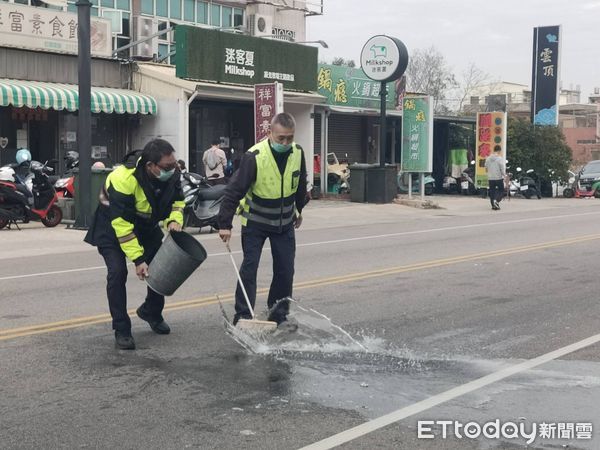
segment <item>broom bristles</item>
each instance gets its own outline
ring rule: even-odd
[[[272,321],[268,321],[253,319],[241,319],[236,323],[236,328],[253,333],[259,332],[262,333],[269,333],[274,331],[277,327],[277,323]]]

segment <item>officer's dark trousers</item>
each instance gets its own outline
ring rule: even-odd
[[[244,258],[240,270],[240,274],[253,308],[255,304],[257,272],[263,247],[267,238],[269,239],[273,263],[273,276],[268,297],[267,306],[272,307],[276,300],[292,295],[295,253],[296,246],[295,241],[295,228],[291,226],[280,233],[270,232],[251,227],[243,227],[241,235]],[[241,317],[249,318],[250,314],[242,291],[238,283],[236,291],[236,320]]]
[[[114,330],[127,333],[131,331],[131,322],[127,312],[127,299],[126,284],[128,273],[127,262],[126,257],[120,247],[114,246],[100,247],[97,249],[104,259],[107,267],[107,293],[110,311],[112,318],[112,326]],[[165,300],[163,296],[158,294],[148,287],[145,302],[142,307],[147,314],[158,321],[162,320],[162,312]],[[149,264],[161,245],[161,241],[156,234],[153,239],[148,242],[141,242],[144,247],[147,263]],[[163,234],[158,230],[161,235]]]

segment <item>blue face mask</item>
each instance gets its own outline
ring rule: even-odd
[[[166,171],[162,169],[160,169],[160,172],[158,177],[157,177],[161,182],[165,182],[169,180],[173,175],[175,173],[175,169],[169,170],[171,171]]]
[[[271,145],[274,151],[278,153],[284,153],[290,150],[292,146],[292,144],[283,144],[272,142]]]

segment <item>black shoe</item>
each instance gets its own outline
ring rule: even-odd
[[[276,301],[273,306],[269,309],[268,316],[267,320],[276,322],[279,325],[286,321],[289,313],[290,302],[293,300],[289,297],[285,297]]]
[[[150,327],[155,333],[165,335],[170,333],[170,328],[166,322],[161,318],[157,320],[151,317],[146,314],[141,306],[135,311],[139,318],[149,323]]]
[[[122,350],[135,350],[136,346],[135,347],[135,342],[130,332],[125,332],[115,331],[115,348]]]

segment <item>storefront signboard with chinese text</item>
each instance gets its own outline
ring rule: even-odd
[[[403,100],[402,133],[402,163],[401,170],[405,172],[421,172],[428,173],[432,171],[433,153],[433,98],[430,96],[405,96]]]
[[[561,32],[560,26],[534,27],[533,48],[531,118],[533,123],[537,125],[558,125],[559,83],[559,75],[560,61],[559,56]]]
[[[78,49],[77,22],[78,18],[76,14],[44,8],[34,7],[0,1],[0,46],[21,48],[51,52],[77,54]],[[112,45],[111,22],[103,18],[91,17],[91,52],[93,56],[112,57]]]
[[[179,25],[175,30],[176,42],[176,75],[180,78],[213,82],[251,85],[274,82],[281,82],[285,89],[301,91],[316,91],[315,74],[317,70],[318,48],[276,40],[253,37],[183,25]]]
[[[381,83],[374,81],[367,77],[361,68],[353,68],[345,66],[330,65],[320,64],[317,76],[317,83],[318,93],[326,97],[326,103],[330,105],[362,108],[379,109],[380,105],[380,95]],[[394,83],[387,83],[387,107],[393,110],[396,106],[396,92]]]
[[[487,112],[477,114],[476,139],[476,159],[475,184],[477,188],[488,188],[488,180],[485,165],[485,161],[493,152],[496,148],[500,148],[502,157],[506,159],[506,132],[507,116],[505,112]]]
[[[254,86],[254,105],[255,127],[255,142],[259,142],[267,137],[270,127],[270,123],[274,116],[282,112],[284,108],[283,95],[283,86],[280,82],[260,84]]]

